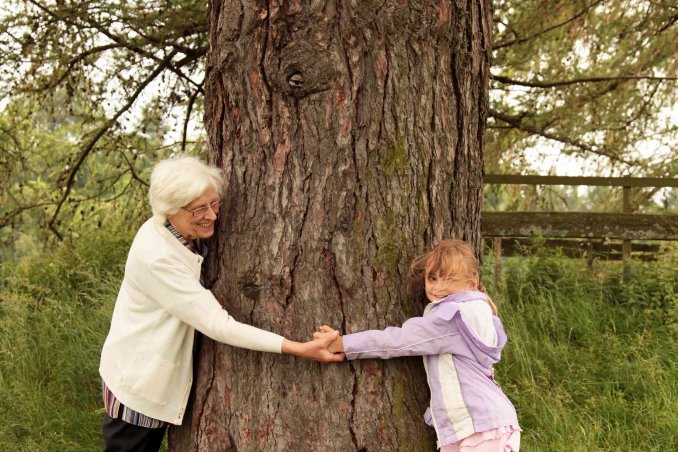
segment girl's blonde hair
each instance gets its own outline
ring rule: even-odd
[[[445,275],[460,283],[478,284],[478,290],[485,293],[485,289],[479,282],[479,263],[470,245],[463,241],[459,240],[443,240],[436,245],[429,251],[418,256],[413,260],[410,266],[410,273],[417,281],[424,282],[427,275],[431,274],[440,275]],[[497,315],[497,310],[496,306],[488,296],[487,298],[493,313]]]

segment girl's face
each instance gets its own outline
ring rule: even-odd
[[[455,279],[450,275],[439,273],[427,273],[425,279],[425,290],[427,298],[431,302],[437,302],[452,294],[470,290],[476,290],[478,285],[477,279],[474,281],[460,281]]]

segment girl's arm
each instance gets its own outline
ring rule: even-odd
[[[418,356],[451,353],[473,357],[472,352],[467,343],[465,336],[457,326],[457,319],[444,319],[436,315],[429,315],[425,317],[416,317],[408,320],[400,327],[390,327],[383,330],[370,330],[338,337],[328,348],[333,352],[344,352],[347,359],[361,359],[376,358],[387,359],[402,356]],[[323,326],[313,337],[320,338],[335,331],[329,327]]]

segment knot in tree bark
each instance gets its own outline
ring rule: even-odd
[[[303,78],[301,74],[299,73],[293,73],[295,74],[291,75],[288,81],[289,85],[294,88],[303,88]]]
[[[294,41],[287,44],[279,53],[279,66],[273,78],[276,87],[286,94],[299,98],[329,89],[331,80],[335,78],[336,69],[330,58],[328,51],[319,45],[300,41]],[[275,66],[269,63],[268,68]]]

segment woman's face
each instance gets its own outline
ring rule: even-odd
[[[195,199],[176,213],[172,215],[167,214],[167,218],[178,232],[187,240],[191,241],[197,239],[210,238],[214,233],[215,221],[217,217],[219,197],[217,193],[213,188],[209,187],[204,191],[202,195]],[[208,207],[200,211],[198,216],[194,216],[190,211],[203,207]],[[217,203],[213,208],[209,206],[216,202]]]

